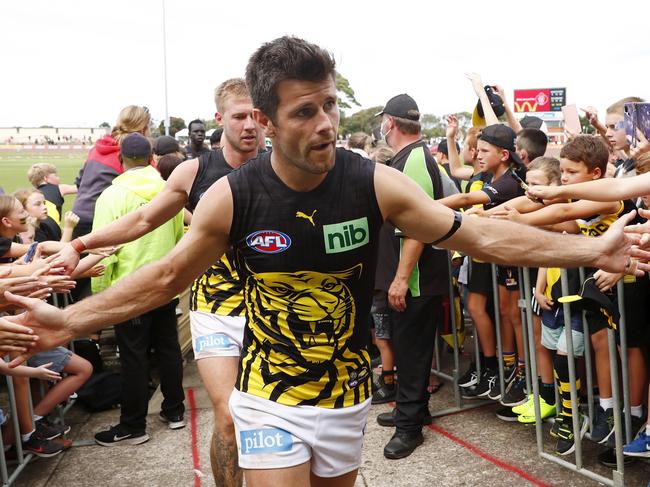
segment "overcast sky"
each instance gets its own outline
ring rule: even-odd
[[[543,2],[459,0],[444,2],[373,1],[165,0],[167,20],[168,113],[186,119],[211,118],[215,111],[212,94],[215,86],[226,78],[243,75],[248,56],[262,43],[287,34],[298,35],[333,52],[340,72],[348,79],[363,107],[382,105],[392,96],[405,91],[415,98],[423,113],[443,114],[471,109],[476,101],[464,72],[479,71],[485,83],[504,85],[511,99],[513,88],[567,87],[567,102],[585,106],[591,104],[602,110],[621,97],[633,95],[650,99],[650,1],[644,0],[617,2],[555,0]],[[133,103],[149,107],[155,120],[164,118],[164,92],[162,0],[69,0],[3,0],[0,19],[1,73],[0,90],[0,126],[95,126],[104,121],[113,124],[120,108]]]

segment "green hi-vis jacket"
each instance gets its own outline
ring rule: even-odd
[[[131,274],[141,267],[158,260],[170,252],[183,235],[183,211],[159,227],[136,240],[125,244],[114,254],[100,262],[107,267],[103,276],[92,278],[92,290],[95,294],[109,287],[121,279]],[[93,232],[146,204],[161,191],[165,183],[156,169],[150,166],[128,170],[114,179],[111,186],[105,189],[96,202],[93,225]]]

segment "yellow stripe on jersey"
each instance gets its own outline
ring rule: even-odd
[[[327,408],[352,406],[366,400],[370,395],[370,357],[365,349],[352,350],[350,344],[356,321],[356,303],[346,282],[360,273],[361,264],[353,268],[336,272],[319,272],[315,271],[252,273],[246,279],[245,286],[247,313],[246,347],[243,353],[239,390],[286,405],[310,405]]]
[[[245,312],[245,306],[243,300],[243,286],[229,253],[223,255],[221,260],[212,266],[192,284],[190,306],[191,311],[199,311],[224,316],[243,316]]]

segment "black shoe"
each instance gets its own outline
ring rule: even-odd
[[[463,376],[459,379],[458,384],[460,387],[464,387],[466,388],[477,384],[478,380],[478,376],[475,363],[471,362],[470,366]]]
[[[183,428],[187,425],[186,424],[183,414],[172,415],[168,415],[162,411],[159,414],[159,419],[163,422],[168,424],[168,428],[173,430]]]
[[[527,403],[528,397],[526,390],[526,379],[524,370],[520,368],[515,377],[504,391],[504,395],[500,401],[503,406],[514,407]]]
[[[35,422],[35,434],[40,438],[46,440],[51,440],[55,438],[59,437],[69,432],[71,428],[69,425],[55,425],[51,423],[44,417]]]
[[[646,422],[646,417],[637,417],[633,415],[631,417],[631,421],[632,439],[636,438],[640,430],[645,428]],[[612,429],[612,434],[610,435],[605,443],[608,448],[615,449],[616,447],[616,434]],[[622,431],[623,445],[627,444],[626,443],[626,436],[624,413],[622,410],[621,415],[621,421]]]
[[[424,439],[421,432],[414,433],[396,432],[384,448],[384,456],[388,459],[399,459],[407,457],[419,446],[423,443]]]
[[[519,415],[513,412],[511,407],[504,407],[497,410],[496,413],[497,418],[498,418],[504,421],[513,422],[517,422],[517,419]]]
[[[484,368],[475,390],[475,397],[480,398],[488,396],[489,393],[494,384],[498,381],[498,372],[492,370],[488,368]]]
[[[613,408],[609,408],[605,411],[599,404],[596,409],[594,418],[590,433],[591,440],[597,443],[605,444],[614,431],[613,428],[614,425]]]
[[[103,446],[115,446],[119,444],[137,445],[145,442],[149,440],[148,434],[144,431],[136,433],[132,433],[126,430],[123,426],[118,424],[105,431],[100,432],[95,435],[95,442]]]
[[[598,455],[598,461],[606,467],[614,469],[617,468],[616,454],[614,449],[608,449]],[[636,458],[626,455],[623,456],[624,462],[624,466],[628,466],[636,462]]]
[[[389,427],[395,427],[395,421],[396,409],[394,409],[386,413],[382,413],[377,416],[377,422],[380,426]],[[431,415],[427,409],[427,411],[423,419],[423,425],[427,425],[432,424],[433,420]]]
[[[378,383],[378,387],[374,391],[372,397],[371,404],[374,405],[383,404],[395,401],[396,395],[396,387],[395,383],[390,384],[386,384],[382,374],[379,378]]]
[[[53,441],[40,438],[34,433],[33,433],[28,441],[22,443],[23,452],[31,453],[39,457],[48,458],[57,455],[63,451],[63,445]]]
[[[461,387],[460,389],[462,398],[467,400],[480,399],[477,395],[478,385],[479,384],[477,384],[467,387]]]
[[[560,455],[567,455],[573,453],[575,449],[575,437],[572,418],[565,416],[557,432],[557,439],[555,452]],[[583,438],[588,428],[588,418],[579,413],[578,424],[580,429],[579,434],[581,439]]]
[[[489,399],[497,401],[501,399],[501,395],[500,378],[497,372],[496,379],[490,386],[487,396]],[[504,391],[508,388],[512,380],[514,379],[516,371],[516,367],[504,367]]]

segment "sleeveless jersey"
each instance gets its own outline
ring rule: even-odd
[[[234,257],[233,250],[228,250],[217,263],[213,265],[193,283],[190,294],[190,310],[198,311],[225,316],[243,316],[245,310],[242,292],[243,288],[234,264]],[[214,182],[233,171],[233,169],[226,161],[221,150],[204,152],[198,159],[199,163],[198,170],[188,197],[187,209],[193,212],[202,196]]]
[[[236,386],[238,390],[286,405],[310,405],[327,408],[349,407],[368,399],[371,393],[371,372],[367,345],[369,317],[377,258],[378,233],[383,221],[375,196],[373,163],[352,152],[337,148],[335,165],[317,188],[308,192],[296,192],[286,186],[271,168],[270,154],[263,154],[230,174],[228,178],[232,192],[234,209],[230,237],[238,259],[237,266],[243,279],[247,318],[240,371]]]

